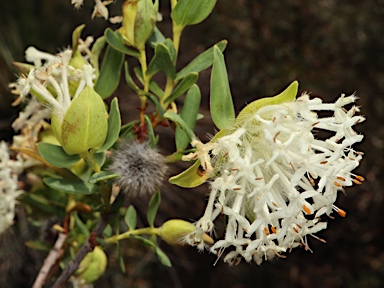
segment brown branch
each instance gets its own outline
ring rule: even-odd
[[[75,273],[79,266],[81,262],[88,253],[93,251],[98,244],[95,239],[101,236],[105,228],[108,224],[108,219],[117,212],[124,202],[124,197],[123,193],[119,193],[111,207],[110,211],[103,213],[100,221],[99,221],[87,240],[80,249],[72,260],[68,263],[67,267],[63,270],[61,274],[52,287],[53,288],[60,288],[64,286],[73,273]]]
[[[67,238],[67,234],[61,233],[59,233],[58,237],[53,247],[44,261],[44,263],[40,270],[38,275],[32,287],[33,288],[39,288],[43,287],[44,284],[49,273],[52,268],[57,262],[62,255],[62,248],[64,243]]]
[[[93,251],[95,246],[97,246],[95,239],[100,236],[103,232],[108,223],[107,219],[101,219],[96,226],[87,240],[80,249],[75,256],[75,258],[70,261],[67,266],[63,271],[52,287],[53,288],[58,288],[63,287],[68,280],[71,275],[77,270],[80,264],[83,259],[88,253]]]

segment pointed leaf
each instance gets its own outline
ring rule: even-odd
[[[157,146],[157,143],[156,139],[152,125],[152,122],[150,118],[146,115],[144,117],[144,121],[145,119],[148,135],[148,140],[151,147],[154,148]]]
[[[164,71],[166,75],[172,79],[176,78],[176,73],[171,54],[168,48],[165,44],[161,43],[160,43],[156,46],[155,50],[155,54],[150,63],[146,72],[146,75],[150,76],[150,77],[160,71]]]
[[[98,78],[94,88],[97,93],[104,99],[110,96],[117,88],[120,81],[121,69],[123,64],[124,58],[124,54],[116,49],[109,45],[107,48],[102,64],[99,77]]]
[[[109,171],[102,171],[100,172],[94,173],[89,180],[89,183],[94,184],[103,181],[105,181],[113,179],[120,177],[120,175]]]
[[[191,86],[196,83],[196,82],[198,78],[198,73],[194,72],[192,72],[189,74],[184,78],[182,80],[176,87],[170,96],[167,97],[164,102],[167,103],[169,103],[173,101],[183,94],[187,91],[188,91]]]
[[[79,180],[73,179],[56,178],[50,177],[45,177],[47,178],[43,178],[43,182],[48,186],[53,189],[58,191],[62,191],[68,193],[78,194],[85,195],[91,194],[97,192],[97,187],[94,185],[84,183],[82,180],[78,179]]]
[[[128,63],[129,62],[125,61],[124,66],[125,74],[125,78],[126,82],[130,88],[131,87],[137,94],[140,90],[140,89],[133,80],[130,74],[129,69]]]
[[[101,152],[106,150],[113,146],[113,145],[116,141],[118,138],[120,131],[121,125],[121,121],[119,108],[118,104],[118,100],[115,96],[111,103],[108,120],[108,130],[106,139],[103,145],[103,146],[98,149],[97,148],[97,152]]]
[[[194,139],[198,139],[194,133],[191,129],[179,115],[172,111],[167,111],[164,115],[164,117],[176,123],[178,127],[179,127],[185,132],[188,137],[190,141],[189,142]]]
[[[159,206],[161,201],[161,196],[159,191],[152,196],[152,197],[149,203],[149,205],[147,215],[147,219],[150,227],[152,227],[154,226],[154,222],[157,212]]]
[[[106,43],[105,37],[103,36],[101,36],[95,41],[92,47],[91,53],[92,51],[92,53],[90,57],[90,62],[95,71],[96,78],[98,78],[99,74],[99,59],[101,52],[103,49]]]
[[[210,100],[210,110],[212,119],[217,127],[221,130],[227,127],[232,126],[235,120],[235,113],[231,94],[228,79],[226,68],[223,55],[219,48],[215,46],[214,49],[214,59],[212,71],[211,75]]]
[[[201,99],[201,95],[200,90],[198,86],[194,84],[189,90],[186,96],[180,117],[192,131],[194,130],[197,117],[200,105]],[[177,151],[183,151],[188,145],[190,141],[190,138],[180,127],[176,127],[175,138]]]
[[[85,27],[85,24],[82,24],[75,28],[72,34],[72,52],[75,53],[77,49],[79,42],[80,36],[82,32]]]
[[[149,45],[153,48],[155,48],[157,44],[162,43],[164,43],[166,39],[160,30],[159,30],[156,25],[152,34],[147,41]]]
[[[217,46],[220,50],[222,52],[224,51],[228,42],[227,40],[222,40],[212,47],[200,54],[181,70],[177,73],[175,81],[176,80],[177,81],[187,76],[189,73],[194,72],[199,72],[205,69],[206,69],[212,65],[214,60],[214,47]]]
[[[108,28],[107,28],[104,33],[106,40],[110,46],[119,51],[122,53],[138,58],[140,57],[140,53],[136,50],[131,49],[126,46],[123,39],[122,35],[117,31],[113,31],[112,29]]]
[[[161,264],[162,264],[167,267],[172,267],[172,264],[168,256],[157,246],[154,247],[154,252],[155,252]]]
[[[65,152],[61,146],[55,145],[48,143],[41,142],[37,144],[37,148],[40,154],[44,159],[46,161],[52,165],[61,168],[68,168],[72,166],[77,163],[80,159],[79,155],[69,155]]]
[[[175,23],[183,27],[189,25],[197,24],[203,21],[211,12],[216,4],[216,0],[178,0],[176,5],[173,10],[171,16]]]
[[[127,210],[125,215],[124,220],[127,225],[129,228],[129,230],[134,230],[136,229],[137,221],[137,214],[135,209],[134,206],[130,205]]]

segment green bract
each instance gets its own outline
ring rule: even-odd
[[[86,152],[91,149],[96,149],[100,147],[104,144],[108,130],[108,126],[107,113],[102,99],[91,87],[87,86],[71,103],[65,114],[60,122],[60,115],[56,115],[53,111],[52,120],[52,128],[55,135],[65,151],[68,155],[81,154]]]

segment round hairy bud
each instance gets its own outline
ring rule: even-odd
[[[150,147],[149,143],[146,142],[140,143],[136,141],[123,140],[120,144],[118,149],[113,152],[112,159],[112,163],[109,168],[109,170],[122,176],[116,180],[116,184],[121,188],[122,192],[127,194],[130,197],[150,195],[154,194],[161,185],[167,170],[164,157],[155,149]]]

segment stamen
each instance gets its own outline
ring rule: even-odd
[[[311,215],[312,214],[310,209],[305,205],[303,203],[302,207],[305,212],[309,215]]]
[[[270,233],[267,227],[266,228],[265,226],[264,231],[267,236],[271,234]]]

